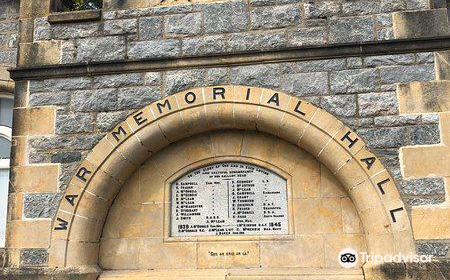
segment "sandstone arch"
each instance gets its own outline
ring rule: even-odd
[[[271,134],[297,145],[314,156],[331,171],[342,182],[354,203],[363,223],[369,251],[380,254],[387,254],[397,252],[414,252],[414,247],[410,224],[405,208],[392,179],[381,163],[365,146],[362,139],[340,121],[325,111],[293,96],[268,89],[239,86],[217,86],[194,89],[176,94],[155,102],[132,114],[103,138],[81,164],[72,180],[62,200],[53,223],[50,251],[50,264],[57,267],[92,266],[97,265],[98,245],[104,222],[111,202],[128,176],[150,156],[171,143],[192,135],[216,130],[229,129],[257,130]]]

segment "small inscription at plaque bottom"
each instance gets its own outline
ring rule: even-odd
[[[183,176],[171,184],[171,236],[176,237],[205,236],[256,235],[288,234],[287,199],[287,184],[286,180],[270,170],[249,163],[228,162],[209,165],[195,170]]]

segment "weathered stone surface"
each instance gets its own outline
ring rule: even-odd
[[[72,93],[71,106],[75,111],[84,112],[111,110],[115,109],[117,92],[116,89],[98,89],[96,90],[87,90],[75,91]]]
[[[423,114],[422,117],[422,124],[438,124],[439,122],[439,114]]]
[[[302,1],[300,0],[250,0],[249,3],[255,6],[273,5],[279,4],[283,4],[298,3]]]
[[[338,15],[341,11],[341,3],[337,1],[309,1],[304,4],[305,13],[305,17],[309,19],[316,19],[314,18],[324,19],[332,17]]]
[[[150,40],[157,39],[162,37],[162,26],[163,22],[162,17],[148,17],[146,18],[140,18],[139,21],[139,39],[142,40]]]
[[[48,253],[46,249],[25,249],[21,251],[21,257],[20,255],[21,264],[24,266],[43,266],[47,264],[48,260]]]
[[[84,77],[76,77],[72,78],[61,78],[41,80],[31,80],[29,83],[29,93],[37,92],[60,91],[70,90],[77,89],[85,89],[89,87],[91,82],[90,78]]]
[[[394,115],[392,116],[379,116],[374,118],[374,122],[375,126],[393,126],[408,125],[420,123],[419,122],[422,116],[418,115],[402,115],[400,116]]]
[[[154,9],[153,10],[156,15],[163,15],[175,13],[187,13],[192,11],[193,7],[193,5],[189,4],[178,4],[176,5],[160,6],[154,7]]]
[[[429,205],[440,204],[444,202],[445,200],[445,196],[443,195],[439,196],[435,196],[421,197],[405,197],[405,199],[406,205],[415,206],[424,206]]]
[[[218,54],[226,51],[226,38],[222,35],[213,35],[211,36],[206,36],[194,38],[186,38],[182,40],[182,47],[183,55],[190,56],[212,54]]]
[[[354,57],[350,58],[347,58],[347,67],[350,68],[361,68],[363,64],[363,59],[359,57]]]
[[[448,17],[446,9],[436,9],[432,10],[400,12],[393,13],[393,22],[394,34],[397,39],[410,38],[431,37],[448,35],[450,33],[448,25]]]
[[[280,79],[277,74],[278,70],[278,66],[273,64],[263,65],[243,66],[235,67],[231,68],[231,82],[234,84],[246,85],[261,86],[266,86],[272,88],[280,86]]]
[[[81,39],[78,41],[77,56],[77,62],[104,61],[125,59],[126,51],[125,41],[123,37],[119,36],[110,36],[108,37],[101,37]]]
[[[410,1],[406,1],[407,9],[415,10],[419,10],[428,9],[430,8],[430,1],[428,0],[408,0]],[[440,7],[436,7],[434,8],[438,8]]]
[[[179,55],[181,50],[181,42],[176,39],[169,39],[167,40],[161,40],[147,41],[131,43],[129,45],[128,53],[128,57],[131,59],[158,58],[169,57],[174,57]]]
[[[270,28],[277,28],[295,25],[300,25],[301,21],[301,15],[300,8],[298,4],[289,4],[291,5],[268,6],[261,7],[257,7],[252,10],[250,14],[251,25],[253,29]]]
[[[411,64],[415,62],[415,59],[414,54],[401,54],[399,55],[393,55],[373,56],[365,58],[364,57],[364,62],[365,66],[370,67],[382,66],[397,65],[406,65]]]
[[[93,115],[89,114],[83,114],[77,113],[79,114],[57,115],[55,124],[56,128],[56,134],[64,134],[84,132],[89,132],[93,131],[93,123],[94,119]]]
[[[51,193],[47,194],[24,194],[23,211],[23,216],[30,219],[45,218],[53,218],[57,210],[61,196],[58,194]]]
[[[443,257],[447,256],[449,249],[449,244],[441,243],[436,243],[432,242],[422,243],[422,242],[417,244],[417,250],[419,255],[431,255],[435,257]]]
[[[134,87],[132,88],[123,88],[118,91],[117,104],[117,109],[121,110],[124,109],[139,109],[160,98],[160,87]]]
[[[347,70],[335,72],[331,73],[331,93],[346,93],[361,92],[377,90],[379,89],[379,85],[377,79],[377,71],[374,69],[360,69],[356,70]]]
[[[137,29],[138,25],[137,19],[125,19],[123,20],[113,20],[105,21],[104,24],[104,33],[107,35],[130,34],[137,33]]]
[[[126,74],[122,74],[108,75],[96,76],[92,78],[92,84],[94,88],[113,88],[131,86],[137,86],[142,84],[143,82],[142,74],[138,73],[130,73]]]
[[[116,112],[105,112],[97,114],[96,121],[96,127],[101,131],[105,132],[110,130],[120,122],[124,120],[130,113],[130,111],[120,111]]]
[[[165,28],[167,36],[172,37],[191,35],[199,34],[202,29],[202,17],[201,13],[192,13],[188,14],[179,14],[167,16],[165,19]]]
[[[398,114],[398,106],[397,97],[395,92],[379,92],[377,93],[373,93],[361,94],[358,96],[359,110],[359,114],[362,116],[368,116],[391,115]]]
[[[315,72],[311,73],[290,74],[286,75],[283,82],[282,89],[290,93],[295,94],[299,96],[305,96],[317,94],[324,94],[328,93],[328,74],[325,72]]]
[[[325,60],[318,60],[308,61],[292,62],[284,63],[282,66],[282,73],[291,74],[301,72],[318,72],[338,70],[342,70],[346,68],[346,59],[327,59]]]
[[[229,72],[227,68],[212,68],[207,70],[206,77],[206,84],[209,85],[219,85],[228,84],[230,83],[229,78]]]
[[[418,63],[433,63],[435,62],[434,57],[434,53],[432,52],[426,52],[424,53],[416,53],[416,58]]]
[[[436,74],[436,78],[439,80],[450,80],[450,51],[442,51],[438,52],[435,52],[435,58]]]
[[[375,39],[374,32],[374,26],[372,18],[368,16],[362,16],[364,17],[334,18],[330,20],[329,35],[329,41],[332,43],[354,42],[363,41],[372,41]]]
[[[37,66],[59,64],[61,57],[61,43],[58,41],[40,41],[33,43],[21,43],[17,61],[18,65],[22,66],[26,65],[30,67],[33,66]],[[0,60],[4,61],[8,65],[15,65],[16,59],[16,51],[0,51]]]
[[[73,136],[65,135],[45,136],[33,137],[29,140],[29,144],[32,149],[38,151],[45,151],[53,149],[63,149],[69,147],[74,147],[74,149],[86,150],[90,149],[102,138],[103,134],[98,134],[90,133],[88,134],[80,134]],[[97,117],[97,121],[99,116],[107,113],[101,113]],[[98,121],[97,125],[98,128]]]
[[[357,111],[356,106],[356,96],[352,95],[339,95],[335,96],[329,96],[323,97],[321,103],[322,107],[332,114],[337,116],[341,116],[348,117],[355,116]]]
[[[147,85],[156,85],[161,83],[161,73],[155,72],[148,72],[144,74],[144,84]]]
[[[440,178],[425,178],[423,179],[418,179],[403,181],[401,181],[399,185],[400,189],[404,194],[417,196],[420,195],[445,195],[445,189],[443,180]]]
[[[408,129],[405,127],[393,127],[391,128],[368,128],[358,129],[358,133],[363,138],[370,148],[397,148],[402,146],[406,146],[410,144],[409,137]]]
[[[378,1],[364,0],[357,1],[347,1],[343,2],[342,9],[342,13],[345,15],[351,15],[372,14],[383,13],[395,11],[402,10],[406,9],[406,5],[405,1],[399,0],[382,0]]]
[[[209,4],[202,5],[204,17],[204,25],[205,33],[215,33],[234,32],[241,31],[246,29],[249,21],[248,14],[248,6],[244,2],[238,1],[232,1],[228,2]]]
[[[37,106],[56,105],[63,105],[68,103],[69,101],[69,94],[66,92],[44,92],[40,93],[35,93],[30,95],[29,100],[29,106]]]
[[[228,45],[229,51],[234,52],[256,50],[267,50],[274,49],[282,47],[286,45],[286,35],[284,32],[274,31],[269,32],[261,33],[238,33],[229,35],[228,40]]]
[[[424,125],[411,127],[411,137],[412,145],[417,145],[438,144],[440,141],[440,136],[439,125],[435,124],[431,124],[433,125]]]
[[[315,28],[301,28],[288,31],[288,38],[289,46],[294,46],[313,45],[326,44],[326,30],[322,27],[317,27]]]
[[[387,26],[391,27],[393,23],[392,19],[392,15],[391,13],[388,13],[384,14],[379,14],[375,17],[377,17],[377,22],[378,26]]]
[[[163,82],[165,91],[163,95],[173,94],[191,88],[200,86],[202,84],[206,74],[204,70],[191,69],[193,70],[188,70],[168,71],[164,76],[164,80]]]
[[[79,162],[82,158],[81,152],[77,151],[60,151],[53,153],[51,156],[51,162],[54,163],[66,163]]]
[[[52,39],[68,39],[81,38],[92,37],[101,35],[101,22],[87,22],[85,23],[78,23],[62,24],[52,25],[51,30],[51,35]]]

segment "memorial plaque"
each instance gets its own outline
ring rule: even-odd
[[[171,184],[171,236],[176,237],[207,236],[223,236],[288,234],[287,193],[287,184],[286,180],[273,172],[264,168],[246,163],[228,162],[209,165],[195,170],[183,176]]]

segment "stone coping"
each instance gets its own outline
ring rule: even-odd
[[[56,12],[49,14],[48,19],[48,23],[53,24],[75,22],[95,21],[101,19],[102,11],[100,10],[84,10],[82,11],[78,11],[60,12]]]
[[[334,58],[340,58],[360,56],[370,56],[388,54],[396,54],[420,52],[445,50],[450,49],[450,36],[443,36],[439,37],[414,39],[401,39],[395,40],[352,43],[346,43],[323,45],[307,46],[270,51],[256,51],[228,54],[175,58],[170,58],[146,59],[131,61],[117,61],[67,64],[63,65],[57,64],[53,65],[26,67],[18,67],[10,69],[11,78],[17,81],[27,79],[37,79],[63,77],[106,74],[147,71],[158,71],[202,67],[210,67],[233,66],[264,63],[274,63]]]

